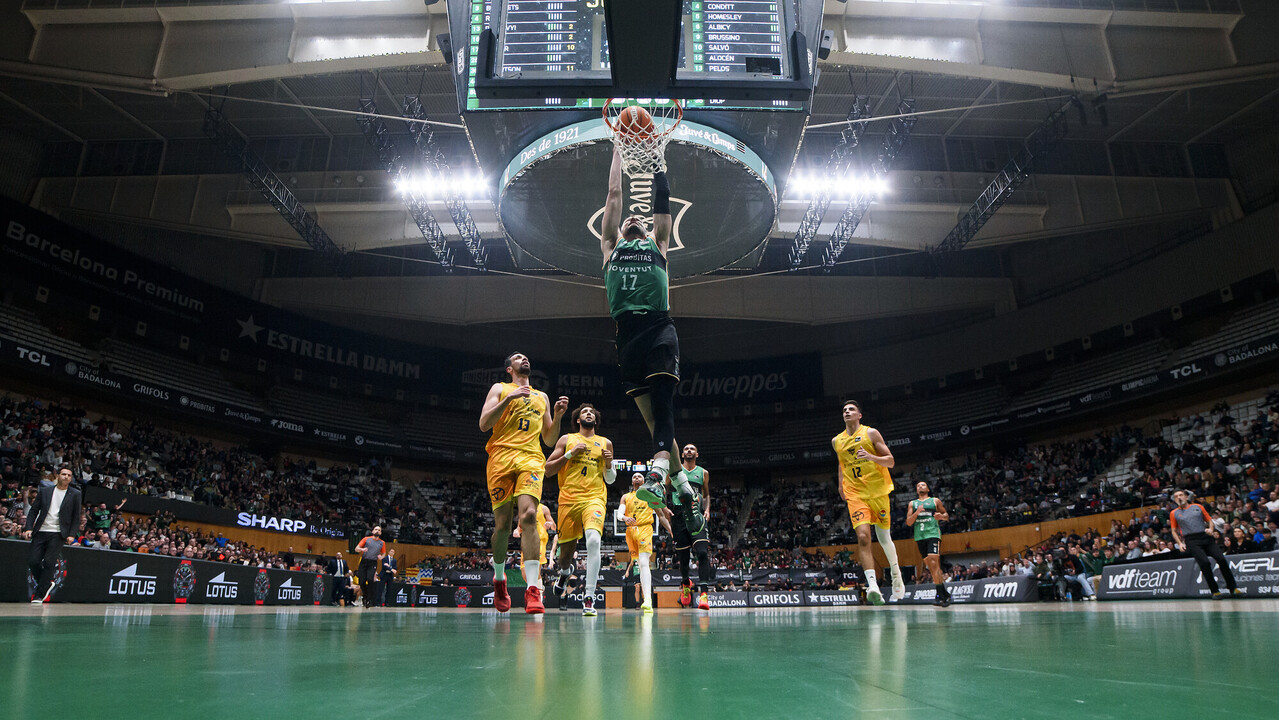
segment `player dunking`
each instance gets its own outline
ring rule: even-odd
[[[546,474],[559,473],[558,523],[560,543],[559,572],[554,588],[556,594],[562,594],[564,583],[572,572],[572,565],[578,541],[585,538],[587,550],[587,570],[583,600],[583,616],[595,616],[594,600],[601,564],[602,533],[607,499],[607,488],[615,479],[612,441],[595,433],[600,416],[592,404],[584,403],[574,411],[572,419],[579,430],[560,438],[546,464]]]
[[[846,429],[831,440],[838,462],[838,490],[847,505],[858,544],[858,559],[864,570],[867,587],[867,598],[872,604],[882,605],[884,600],[877,583],[872,545],[871,526],[889,562],[894,600],[900,600],[905,594],[896,552],[890,533],[889,498],[893,485],[889,471],[896,462],[879,431],[861,424],[862,415],[859,403],[847,400],[843,406],[842,414]]]
[[[615,144],[609,179],[608,194],[602,221],[601,246],[604,259],[604,278],[610,313],[617,325],[616,344],[622,380],[647,424],[653,440],[653,466],[636,495],[655,508],[665,505],[662,486],[669,476],[676,493],[683,499],[682,512],[686,526],[695,535],[705,527],[699,501],[681,472],[670,476],[671,451],[676,447],[673,403],[679,376],[679,350],[677,333],[669,314],[669,288],[667,270],[667,251],[672,228],[669,182],[664,171],[653,174],[653,213],[651,235],[642,216],[632,215],[622,219],[622,158]]]
[[[567,408],[569,398],[560,396],[552,408],[548,395],[529,386],[531,363],[525,355],[517,352],[507,356],[504,367],[511,381],[494,383],[488,392],[479,420],[480,431],[493,432],[485,448],[489,456],[486,469],[488,490],[493,510],[495,526],[492,538],[495,595],[494,606],[499,612],[508,612],[511,606],[505,575],[505,563],[513,516],[517,511],[522,532],[521,545],[524,556],[524,574],[526,578],[540,578],[538,516],[544,473],[545,458],[539,440],[549,446],[554,445],[558,435],[560,421]],[[540,584],[528,586],[525,593],[525,609],[528,614],[544,613]]]
[[[632,474],[632,491],[622,497],[615,515],[626,524],[626,541],[631,557],[624,578],[632,565],[637,567],[642,591],[641,610],[646,614],[652,613],[652,582],[650,561],[652,554],[652,542],[655,521],[660,521],[670,533],[671,529],[662,510],[654,511],[648,504],[637,497],[636,493],[645,480],[643,473]]]
[[[942,501],[931,496],[930,489],[926,481],[916,482],[917,499],[910,501],[906,520],[907,526],[913,526],[915,540],[921,557],[929,570],[935,585],[935,605],[945,607],[951,605],[951,596],[945,586],[940,564],[940,544],[941,534],[939,522],[948,520],[948,513]]]
[[[696,464],[699,454],[695,445],[687,444],[681,450],[682,474],[699,490],[695,491],[701,502],[703,525],[700,531],[692,532],[691,528],[683,527],[681,520],[677,519],[673,534],[677,556],[682,576],[680,605],[687,607],[692,603],[693,588],[690,578],[690,554],[696,554],[698,566],[697,608],[709,609],[708,593],[715,576],[709,556],[709,544],[707,525],[709,521],[709,472]],[[682,503],[678,496],[674,496],[671,503],[677,506]]]

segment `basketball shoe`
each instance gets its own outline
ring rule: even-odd
[[[583,608],[583,616],[590,617],[596,617],[598,614],[594,606],[594,598],[588,594],[584,594],[582,602]]]
[[[683,607],[690,607],[692,600],[692,586],[691,581],[687,581],[681,584],[681,588],[680,605]]]
[[[542,590],[540,587],[530,586],[525,590],[525,610],[527,614],[544,614],[545,608],[542,599]],[[508,599],[508,609],[509,607],[509,597]]]
[[[494,607],[499,612],[508,612],[511,607],[511,599],[507,587],[507,581],[503,580],[494,582]]]
[[[701,592],[698,597],[697,608],[701,610],[710,610],[708,592]]]
[[[645,502],[652,508],[664,508],[666,505],[664,497],[663,488],[664,477],[658,472],[654,470],[649,472],[646,476],[644,482],[636,492],[636,497]]]
[[[701,507],[701,494],[691,493],[680,497],[681,503],[680,507],[681,517],[689,534],[695,537],[705,529],[706,520]]]

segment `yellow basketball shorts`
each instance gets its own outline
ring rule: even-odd
[[[652,553],[653,549],[652,543],[653,531],[651,526],[641,527],[628,527],[626,531],[626,540],[629,551],[633,560],[636,559],[639,553]]]
[[[492,507],[496,509],[513,501],[516,496],[528,495],[540,501],[542,490],[545,461],[543,457],[524,451],[502,448],[497,448],[490,454],[486,469],[488,491]]]
[[[885,529],[890,529],[890,505],[889,496],[885,495],[868,498],[863,498],[853,493],[846,493],[846,502],[853,529],[863,525],[872,524]]]
[[[602,534],[604,525],[605,504],[602,500],[592,499],[567,505],[560,504],[557,521],[560,542],[567,542],[579,539],[584,537],[585,530],[593,529]]]

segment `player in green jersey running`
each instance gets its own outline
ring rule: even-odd
[[[690,554],[696,554],[698,565],[698,580],[696,604],[699,609],[709,609],[708,592],[714,580],[714,570],[709,557],[709,541],[707,529],[704,524],[700,532],[692,533],[678,521],[674,524],[673,537],[678,561],[682,577],[680,604],[688,608],[693,602],[693,586],[690,580]],[[709,523],[709,472],[697,464],[699,454],[695,445],[687,444],[681,449],[682,473],[697,490],[694,495],[699,495],[703,509],[702,516],[705,523]],[[680,506],[681,502],[679,496],[673,496],[671,505]]]
[[[936,593],[934,604],[944,608],[951,603],[950,593],[946,590],[940,564],[940,542],[941,534],[939,522],[948,520],[948,513],[941,500],[931,497],[930,488],[926,482],[920,480],[916,485],[918,499],[910,500],[906,523],[914,528],[914,537],[921,556],[930,572],[935,585]]]
[[[681,512],[686,526],[693,535],[703,531],[705,522],[698,499],[682,472],[670,473],[671,451],[676,447],[673,402],[679,378],[679,345],[675,326],[669,315],[669,289],[667,269],[667,251],[672,230],[669,183],[664,171],[653,174],[653,212],[651,233],[646,218],[635,214],[623,219],[622,158],[615,145],[610,172],[608,194],[602,220],[601,249],[603,254],[605,286],[610,312],[617,326],[616,344],[623,383],[646,422],[654,443],[652,467],[636,496],[654,507],[665,506],[662,485],[669,479],[677,495],[682,499]]]

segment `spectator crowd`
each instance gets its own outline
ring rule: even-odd
[[[248,447],[223,445],[163,429],[147,421],[94,420],[83,410],[16,396],[0,397],[0,537],[17,537],[36,488],[54,466],[70,465],[79,483],[127,493],[124,505],[87,507],[80,545],[272,567],[298,566],[297,559],[185,528],[167,514],[125,517],[128,494],[160,497],[347,528],[354,534],[380,523],[388,536],[402,541],[486,548],[492,515],[482,483],[452,476],[437,476],[417,487],[426,503],[415,503],[412,490],[392,480],[385,464],[327,467],[283,456],[268,458]],[[909,538],[904,509],[916,481],[925,479],[950,510],[942,531],[946,534],[1154,505],[1158,508],[1079,535],[1062,536],[1006,560],[946,565],[951,580],[1032,573],[1055,595],[1079,591],[1083,579],[1098,575],[1105,564],[1175,551],[1168,525],[1169,494],[1178,488],[1216,499],[1206,505],[1220,523],[1221,543],[1227,553],[1275,549],[1279,507],[1275,485],[1279,464],[1279,392],[1271,392],[1257,410],[1241,416],[1223,403],[1208,413],[1167,420],[1163,431],[1150,437],[1126,426],[1084,438],[1024,446],[920,464],[895,474],[894,537]],[[851,556],[805,552],[802,548],[853,542],[847,516],[832,477],[783,482],[752,492],[726,485],[712,487],[712,555],[718,567],[748,572],[758,568],[843,570],[854,567]],[[488,568],[491,559],[484,550],[469,550],[425,561],[422,568],[437,572]],[[674,559],[667,538],[658,536],[657,569],[670,569]],[[1132,472],[1118,479],[1109,470],[1125,457],[1131,457]],[[552,484],[545,502],[555,511]]]
[[[321,467],[313,460],[303,461],[280,456],[270,461],[246,446],[225,446],[163,429],[141,418],[130,423],[104,418],[94,420],[82,409],[8,395],[0,399],[0,480],[6,493],[38,485],[53,467],[70,466],[78,483],[137,495],[189,501],[220,508],[307,521],[322,526],[363,529],[381,523],[390,536],[408,542],[439,542],[438,532],[414,503],[409,489],[390,479],[388,468],[374,460],[365,465]]]

